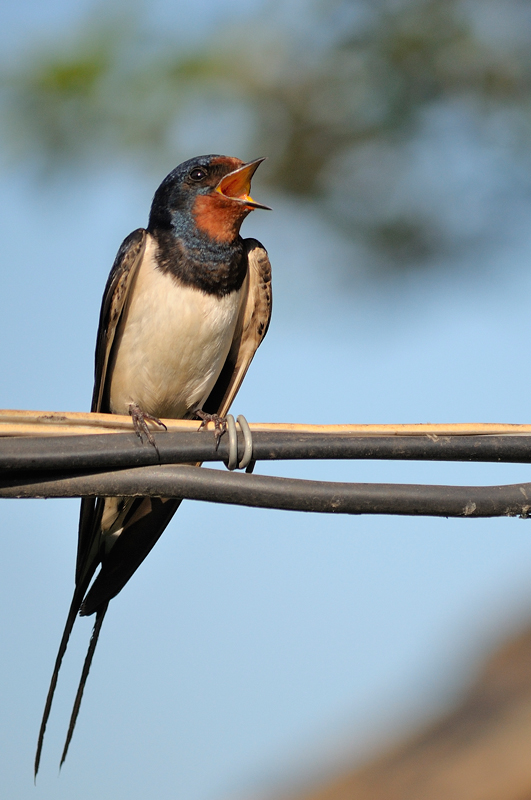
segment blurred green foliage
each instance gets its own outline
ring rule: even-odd
[[[472,146],[503,149],[504,158],[524,161],[529,148],[529,106],[531,82],[531,11],[525,2],[466,2],[462,0],[346,0],[314,5],[308,0],[306,25],[300,26],[300,3],[291,23],[275,18],[275,6],[267,6],[252,19],[215,27],[192,47],[170,32],[147,29],[145,14],[100,13],[67,39],[36,47],[16,65],[2,72],[2,113],[4,137],[12,153],[45,166],[101,162],[133,153],[149,166],[176,161],[193,153],[180,151],[178,130],[192,108],[214,129],[222,107],[239,108],[246,119],[247,155],[269,154],[269,182],[281,191],[316,198],[326,212],[347,231],[365,239],[367,245],[389,254],[392,263],[403,264],[424,259],[481,231],[482,227],[450,224],[451,211],[443,177],[425,179],[429,171],[417,166],[426,130],[430,131],[432,158],[449,135],[447,118],[464,120]],[[242,129],[241,115],[234,114],[235,125]]]

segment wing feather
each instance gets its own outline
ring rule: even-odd
[[[267,333],[270,321],[272,309],[271,268],[267,252],[261,243],[254,239],[249,238],[244,241],[248,266],[246,279],[247,287],[242,304],[232,344],[224,366],[216,383],[203,406],[203,410],[208,413],[216,413],[222,416],[226,415],[240,387],[256,351]]]
[[[144,253],[148,234],[144,229],[137,229],[126,238],[119,249],[105,288],[100,315],[96,346],[95,369],[95,381],[91,408],[92,412],[106,412],[110,409],[102,407],[108,367],[110,355],[116,332],[133,279]]]
[[[104,403],[108,367],[113,344],[118,326],[126,303],[133,280],[146,248],[147,232],[143,229],[137,229],[126,238],[119,249],[105,288],[101,309],[97,336],[95,360],[95,381],[91,408],[93,412],[109,412]],[[103,509],[103,502],[90,498],[82,499],[79,525],[76,570],[76,581],[81,580],[83,575],[92,569],[92,574],[98,563],[99,540],[98,542],[99,522]]]

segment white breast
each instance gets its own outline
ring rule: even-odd
[[[115,340],[111,365],[110,403],[112,412],[127,414],[131,402],[137,403],[143,411],[158,417],[181,418],[204,402],[215,384],[227,356],[233,337],[241,300],[242,289],[220,298],[195,289],[179,285],[172,276],[157,269],[153,256],[155,245],[152,240],[147,243],[146,252],[130,290],[128,302]]]

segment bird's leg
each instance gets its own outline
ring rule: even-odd
[[[129,404],[129,413],[132,418],[133,426],[136,433],[139,437],[141,441],[143,441],[142,434],[145,434],[150,444],[156,448],[155,442],[146,422],[148,421],[152,422],[167,430],[166,426],[162,421],[146,412],[141,409],[134,401]]]
[[[194,413],[197,417],[202,420],[199,430],[205,427],[210,422],[214,422],[215,430],[216,449],[218,448],[221,437],[227,430],[227,421],[226,417],[221,417],[217,414],[210,414],[203,411],[203,410],[199,408],[194,411]]]

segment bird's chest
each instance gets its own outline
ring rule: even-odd
[[[221,298],[178,283],[172,276],[157,269],[153,258],[144,258],[130,292],[130,297],[115,340],[111,364],[110,405],[113,413],[127,413],[130,402],[135,402],[145,411],[159,417],[180,418],[187,415],[205,401],[214,385],[225,361],[232,342],[241,300],[241,290],[233,292]]]

